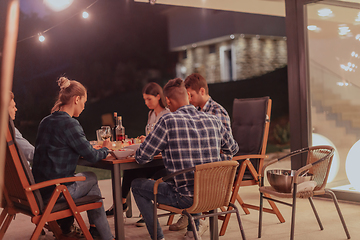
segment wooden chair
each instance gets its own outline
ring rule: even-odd
[[[157,215],[157,208],[175,213],[187,215],[190,220],[191,218],[192,227],[195,239],[199,239],[197,233],[195,226],[194,219],[199,219],[204,217],[215,216],[222,214],[236,213],[239,226],[242,238],[245,240],[245,234],[242,226],[239,212],[236,206],[229,202],[238,163],[233,161],[221,161],[217,162],[209,163],[195,166],[195,167],[182,170],[159,179],[155,182],[154,189],[154,235],[153,239],[157,239],[157,220],[159,216],[166,216],[170,214]],[[160,183],[168,180],[177,175],[184,173],[194,171],[194,192],[193,205],[186,209],[180,209],[162,204],[157,204],[157,190]],[[191,213],[201,213],[211,211],[221,207],[226,207],[230,205],[234,209],[223,212],[215,212],[208,214],[202,214],[198,216],[192,216]]]
[[[22,153],[18,148],[14,139],[14,127],[11,119],[6,138],[7,143],[5,163],[4,184],[4,188],[2,205],[3,209],[0,216],[0,240],[2,239],[10,223],[17,213],[21,213],[31,217],[31,221],[36,227],[31,237],[31,240],[37,240],[43,229],[45,227],[52,231],[57,239],[62,238],[62,232],[56,220],[72,216],[74,216],[84,234],[87,239],[93,239],[80,214],[81,212],[101,207],[102,203],[98,201],[102,198],[98,196],[87,196],[79,199],[73,200],[65,185],[60,185],[64,183],[76,181],[84,181],[86,177],[72,177],[52,180],[36,184],[29,166]],[[45,204],[40,194],[39,189],[53,185],[56,186],[48,202]],[[57,201],[61,193],[64,197],[66,201],[58,202]]]
[[[259,206],[248,204],[244,202],[238,193],[240,187],[255,185],[259,185],[259,182],[261,174],[260,172],[264,162],[267,143],[270,124],[271,107],[272,103],[271,99],[268,97],[264,97],[260,98],[234,99],[233,108],[232,130],[234,138],[237,142],[239,146],[239,151],[233,158],[233,160],[240,162],[230,202],[235,204],[236,199],[237,200],[246,214],[250,214],[249,209],[259,210]],[[273,201],[269,201],[270,208],[264,208],[264,211],[275,214],[281,223],[286,222]],[[223,221],[220,232],[220,236],[225,234],[230,218],[229,214],[223,216],[219,216],[219,219]],[[231,206],[227,209],[230,210]]]
[[[292,214],[290,240],[294,239],[295,218],[296,204],[296,198],[308,198],[309,201],[318,223],[321,230],[324,230],[312,199],[312,196],[325,194],[330,195],[333,200],[347,237],[350,240],[350,235],[339,207],[337,199],[334,193],[330,190],[325,188],[331,165],[334,153],[334,149],[329,146],[314,146],[295,151],[283,157],[271,161],[264,166],[261,171],[261,185],[259,189],[260,193],[260,205],[259,224],[258,237],[261,238],[262,227],[263,199],[274,200],[273,198],[267,196],[271,195],[280,198],[292,198],[292,204],[275,199],[279,203],[292,207]],[[279,192],[270,186],[264,186],[264,175],[267,167],[277,162],[296,156],[303,156],[307,157],[307,164],[296,171],[293,178],[292,189],[293,189],[292,193],[285,193]],[[317,183],[313,190],[308,189],[303,191],[297,191],[298,189],[299,175],[304,173],[307,171],[313,175],[313,180]]]

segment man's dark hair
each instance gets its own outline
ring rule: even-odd
[[[185,79],[185,85],[186,89],[190,88],[198,93],[199,92],[200,88],[204,88],[206,94],[209,94],[208,85],[206,80],[204,77],[197,73],[194,73],[190,75]]]
[[[183,96],[187,96],[187,92],[185,87],[184,82],[181,78],[176,78],[168,81],[169,82],[165,85],[163,90],[164,94],[165,97],[170,98],[175,100],[179,100],[180,99],[185,97]]]

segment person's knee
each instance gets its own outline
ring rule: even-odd
[[[92,181],[97,183],[97,177],[95,173],[90,171],[86,172],[84,172],[76,174],[75,176],[84,176],[86,177],[86,181]]]
[[[86,181],[85,179],[84,184],[86,183],[86,185],[93,186],[97,186],[98,184],[97,177],[95,173],[88,171],[90,172],[84,172],[76,174],[75,176],[82,176],[86,177]]]
[[[154,181],[149,179],[143,178],[136,178],[138,179],[134,179],[131,184],[131,187],[133,194],[137,194],[138,192],[143,190],[146,189],[146,190],[150,189],[152,191],[154,183]]]
[[[131,187],[133,190],[138,188],[142,186],[144,180],[147,180],[143,178],[136,178],[138,179],[134,179],[131,183]]]

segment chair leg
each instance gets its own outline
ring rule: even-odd
[[[60,239],[62,234],[62,232],[57,222],[56,221],[52,221],[48,223],[48,227],[47,228],[52,232],[53,232],[54,235],[56,239]]]
[[[345,232],[348,240],[349,238],[350,240],[350,235],[348,230],[344,219],[339,206],[338,203],[338,201],[335,194],[334,193],[334,192],[328,189],[325,189],[325,193],[330,195],[332,198],[336,208],[341,221]]]
[[[86,226],[86,225],[79,212],[75,213],[74,212],[74,216],[84,235],[86,239],[92,239],[92,237],[87,227]]]
[[[297,189],[297,185],[295,182],[293,189],[293,196],[292,211],[291,228],[290,236],[290,240],[293,240],[294,238],[295,221],[296,205],[296,197]]]
[[[235,204],[236,201],[238,201],[243,210],[245,214],[250,214],[250,213],[247,207],[244,206],[244,203],[239,194],[236,194],[234,193],[232,197],[231,198],[230,203]],[[227,214],[222,218],[223,222],[220,231],[219,236],[223,236],[225,233],[230,220],[231,214]],[[239,189],[239,187],[235,187],[233,191],[234,192],[237,192]],[[227,210],[232,210],[232,208],[230,205]],[[222,211],[224,211],[223,208]]]
[[[278,218],[281,223],[284,223],[285,221],[285,220],[280,211],[274,202],[270,200],[268,200],[268,202],[271,207],[272,213],[274,213]],[[269,197],[271,196],[267,194],[263,194],[265,195],[264,196]]]
[[[167,225],[171,225],[173,221],[174,217],[174,215],[170,215],[168,218]]]
[[[45,224],[44,219],[41,219],[39,223],[40,224],[37,224],[35,229],[30,239],[33,240],[37,240],[39,237],[42,231]]]
[[[236,199],[239,203],[243,210],[245,214],[250,214],[250,212],[246,206],[244,206],[244,202],[240,196],[241,195],[237,194]]]
[[[226,214],[223,219],[223,223],[220,230],[219,236],[223,236],[225,234],[228,224],[230,220],[231,215],[230,214]],[[232,208],[230,205],[227,210],[229,211],[233,209]]]
[[[230,205],[236,210],[236,214],[239,226],[239,227],[241,234],[243,240],[246,240],[245,233],[242,225],[240,216],[238,208],[233,204],[231,203],[228,204]]]
[[[153,212],[153,239],[156,240],[157,240],[157,222],[158,218],[157,213],[157,196],[155,193],[154,195]]]
[[[5,208],[2,212],[1,217],[3,220],[1,222],[2,225],[0,225],[1,226],[0,233],[0,239],[3,239],[3,237],[9,226],[11,222],[14,218],[15,215],[8,214],[6,210],[5,212]]]
[[[190,222],[191,224],[193,233],[195,240],[198,240],[199,238],[195,223],[194,219],[188,212],[184,211],[183,210],[183,214],[185,214],[188,218],[189,220],[190,218]]]
[[[262,224],[263,208],[263,193],[260,192],[260,203],[259,208],[260,206],[259,213],[259,219],[258,234],[258,238],[261,238],[262,230]]]
[[[1,211],[0,220],[0,226],[1,226],[5,218],[8,213],[7,208],[4,208],[2,212]]]
[[[274,202],[270,200],[267,200],[270,206],[270,208],[264,208],[263,211],[270,213],[275,214],[280,222],[284,224],[285,220],[280,211]],[[250,213],[248,209],[251,208],[249,209],[259,210],[259,207],[257,206],[244,203],[239,194],[237,197],[237,200],[243,209],[246,214],[250,214]],[[266,194],[264,194],[265,197],[269,197],[270,199],[270,195]]]
[[[318,214],[312,199],[310,196],[308,199],[312,208],[318,223],[321,230],[322,230],[324,229]]]

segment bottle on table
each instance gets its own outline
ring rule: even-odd
[[[116,134],[117,120],[117,112],[114,112],[114,122],[115,124],[113,130],[112,128],[112,132],[113,138],[112,136],[113,141],[116,141]]]
[[[121,141],[125,140],[125,128],[122,124],[122,117],[120,116],[118,116],[116,130],[116,141]]]

